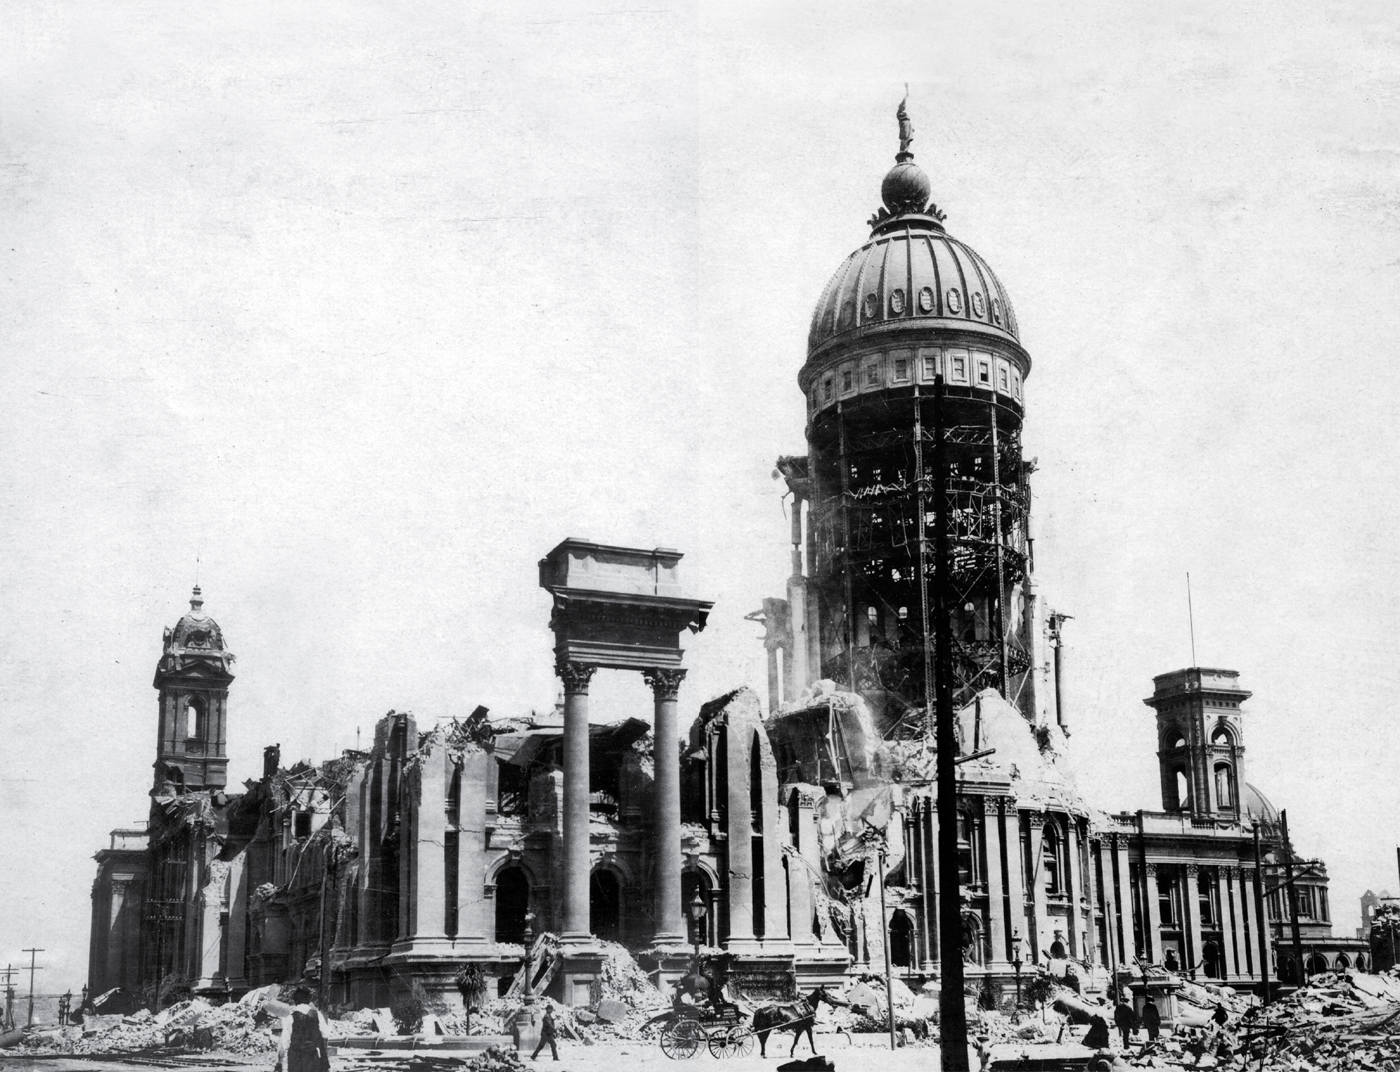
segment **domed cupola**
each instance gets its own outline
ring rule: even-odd
[[[171,628],[164,629],[162,652],[152,685],[159,691],[159,740],[153,794],[161,796],[193,789],[220,789],[227,783],[226,726],[228,689],[234,678],[231,669],[235,656],[226,649],[220,626],[204,612],[201,591],[197,585],[193,590],[189,611]]]
[[[897,110],[901,143],[893,166],[880,185],[883,205],[870,219],[870,240],[847,257],[828,282],[814,312],[808,341],[808,359],[798,380],[810,398],[816,378],[830,370],[834,379],[814,398],[814,405],[836,400],[844,374],[835,369],[847,356],[889,347],[935,343],[988,348],[987,380],[980,380],[981,370],[971,358],[962,364],[962,385],[997,390],[1020,405],[1021,383],[1030,371],[1030,358],[1019,342],[1019,329],[1009,295],[989,265],[976,251],[947,233],[944,214],[931,200],[931,182],[910,151],[914,131],[904,101]],[[1005,386],[999,383],[998,359],[1007,376]],[[950,386],[960,386],[952,367],[947,378]]]

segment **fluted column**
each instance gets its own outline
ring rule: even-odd
[[[561,660],[555,667],[564,687],[564,805],[563,828],[564,860],[564,923],[562,940],[576,944],[588,944],[591,940],[590,899],[590,866],[589,749],[588,688],[597,667],[591,664]]]
[[[1036,962],[1047,956],[1052,936],[1050,932],[1043,868],[1043,829],[1045,818],[1044,813],[1031,813],[1028,818],[1031,854],[1031,887],[1033,911],[1029,937],[1032,957]]]
[[[1198,968],[1203,958],[1203,947],[1202,930],[1198,897],[1198,887],[1199,869],[1197,864],[1186,864],[1184,877],[1185,887],[1182,898],[1183,909],[1189,918],[1189,939],[1192,947],[1187,951],[1187,963],[1183,963],[1183,968],[1189,967],[1190,978],[1196,979]]]
[[[1143,898],[1147,911],[1147,957],[1159,963],[1165,960],[1161,947],[1161,932],[1160,911],[1157,880],[1157,864],[1149,862],[1144,866]]]
[[[1230,958],[1228,963],[1233,964],[1233,976],[1239,977],[1244,974],[1243,960],[1240,954],[1242,935],[1238,900],[1241,894],[1240,871],[1239,867],[1225,867],[1216,874],[1223,920],[1227,927],[1225,941]],[[1231,974],[1228,965],[1222,978],[1228,978]]]
[[[654,696],[653,764],[654,768],[655,916],[654,941],[659,944],[684,944],[686,940],[681,901],[681,875],[683,866],[681,848],[681,821],[677,705],[678,691],[686,672],[682,669],[651,669],[643,672],[644,679],[652,689]]]
[[[999,820],[1007,861],[1006,884],[1010,908],[1008,924],[1012,936],[1025,933],[1025,892],[1023,870],[1023,853],[1021,840],[1019,811],[1014,799],[1007,799]]]
[[[1088,888],[1084,885],[1079,848],[1078,821],[1072,814],[1067,816],[1063,881],[1067,903],[1067,944],[1071,956],[1085,958],[1085,951],[1081,948],[1080,913],[1080,894]]]
[[[1002,825],[1000,819],[1001,803],[996,797],[983,797],[986,882],[988,901],[988,931],[989,937],[988,964],[1000,966],[1007,961],[1008,940],[1005,913],[1005,878],[1002,868]]]

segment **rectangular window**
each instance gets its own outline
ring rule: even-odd
[[[959,382],[965,382],[967,374],[966,369],[966,358],[959,356],[955,356],[952,361],[953,379]]]
[[[1004,366],[999,369],[999,387],[1002,393],[1006,393],[1009,389],[1009,381],[1007,369]]]
[[[873,363],[867,366],[866,373],[866,386],[876,386],[879,382],[879,365]]]
[[[979,383],[984,384],[990,384],[990,368],[987,362],[983,361],[978,364]]]
[[[923,373],[925,379],[931,381],[935,379],[938,373],[938,366],[937,357],[933,355],[925,355],[923,358]]]
[[[842,391],[848,391],[852,390],[853,384],[853,374],[851,370],[844,370],[842,373]]]
[[[907,378],[908,374],[908,363],[907,359],[901,358],[895,360],[895,378],[899,380],[903,380]]]
[[[834,384],[831,377],[826,377],[823,382],[823,397],[825,401],[830,401],[833,395]]]

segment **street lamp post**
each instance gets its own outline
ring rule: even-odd
[[[694,956],[693,971],[698,981],[700,977],[700,959],[701,929],[707,914],[707,907],[698,887],[687,907],[692,929]]]
[[[1022,938],[1018,928],[1013,933],[1012,943],[1013,957],[1012,963],[1015,971],[1016,985],[1016,1006],[1020,1006],[1022,997],[1021,982],[1022,960]]]
[[[524,945],[524,980],[522,1001],[525,1006],[531,1006],[534,1002],[533,985],[533,948],[534,934],[532,924],[533,913],[526,913],[525,928],[522,936]]]

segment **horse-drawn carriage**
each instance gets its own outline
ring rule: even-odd
[[[706,958],[689,974],[676,983],[671,1009],[649,1020],[644,1028],[660,1024],[659,1041],[663,1052],[673,1060],[694,1057],[703,1046],[715,1057],[742,1057],[752,1053],[755,1036],[765,1052],[767,1039],[771,1031],[788,1030],[794,1033],[792,1052],[805,1032],[812,1050],[816,1054],[813,1032],[816,1007],[824,1001],[833,1005],[843,1004],[820,987],[805,999],[800,997],[793,1001],[762,1006],[754,1014],[752,1024],[745,1024],[739,1006],[723,998],[723,987],[730,956]]]

